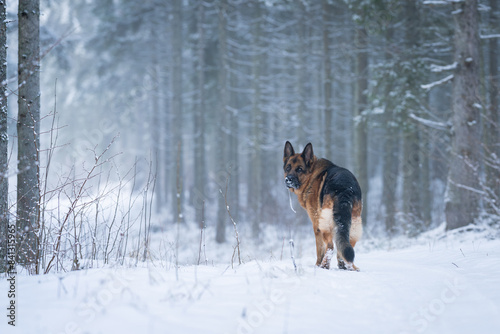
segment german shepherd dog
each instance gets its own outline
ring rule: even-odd
[[[290,142],[287,141],[284,148],[284,165],[285,183],[289,190],[297,195],[300,204],[307,212],[313,225],[316,241],[317,258],[316,265],[329,270],[331,257],[334,253],[334,242],[337,249],[338,269],[359,270],[353,263],[355,254],[353,248],[362,235],[362,223],[361,219],[362,205],[362,195],[360,187],[354,175],[349,171],[334,164],[328,160],[318,158],[314,156],[312,144],[308,143],[302,153],[296,154]]]

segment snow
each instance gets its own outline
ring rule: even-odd
[[[426,5],[445,5],[449,4],[448,2],[443,0],[439,1],[435,1],[429,0],[428,1],[424,1],[423,4]]]
[[[490,240],[483,234],[464,231],[451,235],[441,230],[422,239],[388,240],[367,240],[358,247],[355,262],[361,272],[320,269],[316,267],[312,239],[304,243],[304,255],[296,257],[298,269],[296,273],[290,258],[256,258],[232,269],[230,264],[222,262],[207,266],[184,265],[179,268],[177,281],[175,269],[159,260],[147,263],[142,267],[111,267],[37,276],[17,276],[17,302],[18,308],[16,328],[8,326],[4,316],[0,326],[0,333],[234,333],[312,333],[318,331],[360,333],[468,333],[476,332],[493,333],[500,331],[500,240]],[[0,281],[0,291],[7,291],[7,281],[4,277]]]
[[[491,34],[489,35],[480,35],[481,40],[482,39],[485,39],[500,38],[500,34]]]
[[[412,113],[410,114],[410,118],[411,118],[426,126],[439,130],[447,130],[449,127],[449,125],[445,123],[433,121],[419,117]]]
[[[438,73],[443,71],[452,70],[456,69],[458,64],[459,63],[455,62],[449,65],[441,66],[433,64],[432,64],[430,68],[432,72],[434,72]]]
[[[448,82],[454,78],[454,75],[450,75],[446,77],[437,81],[428,84],[422,85],[421,84],[421,88],[425,90],[429,90],[437,86]]]

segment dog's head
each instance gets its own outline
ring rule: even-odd
[[[313,152],[312,144],[308,143],[301,154],[295,154],[293,147],[290,142],[287,141],[284,148],[284,155],[283,159],[284,163],[284,173],[286,186],[293,192],[300,189],[311,175],[313,168],[313,163],[315,159]]]

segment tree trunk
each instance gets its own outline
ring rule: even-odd
[[[197,12],[198,35],[197,54],[198,65],[197,76],[198,105],[194,115],[194,131],[195,135],[194,142],[195,174],[194,176],[195,182],[194,186],[193,203],[195,210],[195,216],[196,222],[202,222],[203,205],[206,195],[204,191],[207,183],[207,168],[205,152],[205,64],[205,31],[204,27],[205,17],[205,6],[204,1],[199,1]]]
[[[7,120],[8,116],[6,87],[7,87],[7,43],[6,39],[7,35],[6,24],[6,4],[4,0],[0,0],[0,273],[6,272],[7,266],[6,260],[7,250],[7,227],[9,222],[8,205],[8,179],[7,175],[8,169],[8,143]]]
[[[156,177],[155,202],[156,200],[155,210],[158,214],[164,206],[165,201],[164,196],[165,192],[164,188],[165,184],[163,180],[165,173],[163,166],[162,152],[163,122],[161,122],[163,109],[161,111],[160,104],[161,99],[160,94],[160,85],[161,65],[159,60],[160,54],[160,47],[158,32],[160,29],[158,10],[153,12],[151,21],[149,21],[151,37],[153,41],[152,51],[150,55],[150,62],[151,70],[149,74],[151,77],[151,86],[150,95],[148,100],[151,110],[149,111],[150,117],[150,122],[148,128],[151,134],[150,140],[153,154],[152,158],[154,165],[154,172]]]
[[[368,174],[367,123],[363,112],[367,106],[368,101],[367,97],[368,81],[368,51],[367,32],[364,26],[357,26],[355,33],[355,50],[356,54],[355,67],[356,81],[354,95],[354,121],[355,125],[354,138],[355,164],[355,174],[362,190],[363,200],[363,207],[362,216],[363,226],[367,223],[368,202],[369,180]]]
[[[402,168],[403,176],[403,202],[404,224],[406,232],[410,235],[413,236],[421,232],[421,211],[419,195],[421,189],[419,180],[420,172],[420,149],[419,144],[421,140],[417,125],[409,116],[410,112],[419,115],[420,105],[413,99],[404,99],[405,107],[405,113],[403,136],[403,164]],[[405,3],[406,28],[405,26],[406,55],[405,60],[409,62],[412,66],[416,66],[417,51],[419,47],[418,22],[418,9],[416,5],[416,0],[407,0]],[[418,98],[419,92],[415,91],[418,87],[416,75],[415,71],[407,71],[405,81],[405,93]]]
[[[309,137],[306,129],[308,128],[306,124],[308,124],[309,113],[306,102],[306,83],[309,79],[306,68],[307,62],[306,52],[307,44],[306,23],[305,25],[306,15],[306,9],[303,3],[299,2],[297,6],[299,20],[297,28],[298,37],[297,56],[295,68],[297,68],[296,78],[297,80],[296,84],[297,90],[295,99],[298,99],[296,106],[297,106],[297,113],[298,117],[297,134],[296,136],[300,145],[305,146]]]
[[[37,237],[39,221],[39,152],[40,142],[39,138],[40,128],[40,77],[39,73],[40,61],[39,34],[39,0],[20,0],[18,11],[19,28],[18,77],[19,92],[18,97],[18,121],[17,125],[18,141],[18,163],[17,192],[17,209],[18,259],[20,264],[24,265],[33,273],[38,273],[38,241]]]
[[[420,146],[419,151],[420,155],[419,160],[420,165],[419,184],[420,220],[421,218],[423,225],[423,231],[427,230],[430,226],[432,222],[432,201],[431,182],[430,160],[429,156],[430,152],[429,143],[429,139],[427,135],[424,139],[422,135],[419,142]],[[420,134],[422,133],[421,125],[419,127]]]
[[[388,98],[386,102],[385,111],[385,124],[386,136],[384,146],[383,186],[382,191],[382,204],[385,209],[385,227],[389,236],[395,235],[398,229],[396,225],[396,206],[397,200],[396,196],[399,167],[399,143],[400,135],[399,126],[396,122],[393,99]],[[392,63],[392,47],[394,31],[393,27],[388,27],[386,38],[388,42],[386,49],[385,59],[388,64]],[[389,96],[394,86],[388,81],[385,92],[385,96]]]
[[[331,4],[329,4],[327,0],[323,0],[323,46],[324,68],[324,80],[323,84],[324,96],[325,130],[325,144],[326,148],[325,153],[327,159],[333,159],[332,134],[332,119],[333,115],[332,98],[332,84],[333,80],[332,76],[331,61],[330,44],[331,14],[333,10]]]
[[[224,197],[225,193],[226,182],[225,178],[228,176],[226,172],[227,153],[226,152],[228,143],[226,134],[227,128],[227,62],[226,53],[227,47],[226,42],[227,11],[228,9],[227,0],[222,0],[219,6],[218,19],[219,47],[219,55],[218,82],[219,94],[218,107],[220,118],[218,130],[216,148],[218,173],[217,186],[222,192],[217,194],[217,211],[216,242],[221,243],[226,240],[225,232],[228,219]]]
[[[480,101],[478,92],[479,84],[479,48],[477,0],[467,0],[454,4],[454,16],[455,34],[454,38],[455,52],[454,58],[457,66],[454,72],[452,102],[453,115],[452,120],[453,129],[452,138],[451,158],[447,186],[445,205],[446,224],[447,230],[458,228],[474,222],[479,213],[480,197],[478,193],[479,178],[478,174],[481,169],[480,154],[481,150],[480,137]]]
[[[237,105],[235,99],[235,94],[230,94],[229,101],[231,101],[231,111],[228,111],[228,123],[230,127],[228,159],[231,177],[230,175],[230,187],[228,191],[230,195],[228,202],[231,206],[231,214],[237,223],[240,215],[239,208],[240,201],[239,192],[239,172],[240,170],[238,153],[239,125],[237,115]],[[230,81],[229,85],[231,88],[236,86],[237,79],[235,74],[230,70]]]
[[[183,216],[184,194],[181,183],[184,178],[183,149],[183,136],[182,101],[183,86],[182,69],[182,55],[183,33],[182,10],[182,0],[173,0],[172,38],[172,55],[173,59],[172,78],[172,111],[174,120],[171,125],[172,127],[173,140],[171,148],[172,153],[170,157],[176,157],[176,159],[171,159],[171,163],[175,161],[174,169],[170,169],[175,172],[170,173],[171,179],[170,185],[171,193],[171,206],[172,210],[175,214],[175,222],[179,223],[184,221]]]
[[[486,160],[492,161],[486,167],[486,181],[487,185],[492,191],[490,195],[494,200],[489,204],[487,209],[493,213],[497,213],[500,206],[500,171],[499,173],[500,164],[493,161],[500,159],[499,112],[499,101],[498,97],[500,87],[499,82],[498,59],[498,38],[492,38],[488,40],[489,52],[489,103],[489,108],[486,109],[485,126]],[[499,23],[498,16],[498,0],[490,0],[490,28],[498,27]]]
[[[255,21],[252,31],[253,35],[252,49],[253,53],[252,60],[252,90],[253,94],[252,99],[252,123],[251,136],[252,140],[251,155],[249,174],[248,191],[249,217],[251,217],[252,231],[252,236],[258,239],[260,232],[260,223],[262,215],[262,174],[261,170],[262,164],[261,158],[262,158],[261,146],[262,140],[262,123],[263,117],[261,107],[261,60],[260,53],[262,52],[260,38],[261,40],[261,11],[260,4],[256,2],[253,16]]]

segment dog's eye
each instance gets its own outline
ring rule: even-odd
[[[286,172],[289,172],[291,169],[291,165],[287,165],[286,170]]]
[[[302,167],[298,167],[296,170],[297,174],[298,173],[304,172],[303,171]]]

